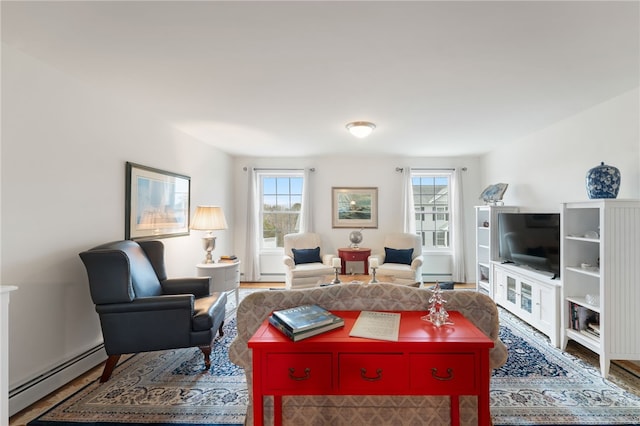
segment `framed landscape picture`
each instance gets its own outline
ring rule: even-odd
[[[332,187],[332,228],[378,228],[378,196],[376,187]]]
[[[125,231],[125,238],[130,240],[180,236],[189,234],[190,190],[190,177],[127,162],[126,167]]]

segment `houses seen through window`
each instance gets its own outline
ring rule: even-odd
[[[446,172],[435,173],[431,172],[412,172],[412,182],[417,234],[421,236],[423,249],[448,249],[450,245],[450,206],[449,201],[451,174]]]

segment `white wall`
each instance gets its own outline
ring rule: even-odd
[[[197,204],[217,204],[224,207],[230,227],[234,227],[231,181],[231,158],[220,151],[178,132],[127,104],[94,87],[90,87],[3,44],[2,49],[2,244],[1,284],[19,286],[11,301],[9,338],[10,390],[101,342],[99,322],[89,295],[86,273],[77,253],[101,243],[124,238],[125,161],[129,161],[190,176],[192,187],[191,200],[192,212]],[[198,231],[192,231],[190,236],[165,239],[168,263],[167,271],[170,276],[196,275],[195,266],[204,256]],[[231,239],[220,236],[217,251],[230,251]]]
[[[478,166],[479,160],[475,157],[437,158],[415,158],[361,157],[277,158],[266,159],[248,158],[235,158],[234,172],[235,192],[242,195],[235,200],[236,219],[238,227],[235,234],[235,248],[245,247],[246,236],[245,229],[247,205],[248,172],[244,171],[244,167],[271,168],[296,168],[313,167],[317,170],[311,174],[311,185],[314,225],[314,230],[323,236],[324,252],[337,253],[337,248],[346,247],[350,244],[348,236],[352,229],[333,229],[331,225],[332,187],[378,187],[378,229],[364,229],[362,247],[382,250],[385,233],[402,232],[403,228],[401,211],[402,193],[402,174],[396,171],[396,167],[453,168],[466,167],[467,171],[462,173],[463,183],[464,209],[466,216],[465,235],[473,236],[474,209],[481,191],[479,184],[480,171]],[[468,282],[475,280],[473,239],[467,241],[466,248],[467,259],[466,266]],[[283,271],[281,256],[277,256],[275,260]],[[428,272],[429,265],[425,265],[424,272]],[[246,253],[240,252],[239,256],[246,257]],[[434,261],[428,258],[426,262]]]
[[[585,178],[588,170],[601,162],[618,167],[621,172],[621,186],[618,198],[640,198],[640,92],[638,88],[610,100],[492,152],[482,158],[481,165],[483,186],[493,183],[504,182],[510,184],[504,196],[505,204],[518,206],[529,211],[559,211],[561,202],[587,200]]]

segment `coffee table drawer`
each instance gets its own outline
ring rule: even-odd
[[[405,389],[408,384],[408,379],[405,359],[402,354],[366,354],[355,353],[351,354],[339,354],[339,381],[340,392],[345,393],[352,392],[374,394],[387,394]]]
[[[410,358],[411,378],[411,388],[417,390],[422,390],[437,389],[437,393],[449,393],[460,394],[469,393],[476,389],[475,360],[474,354],[445,353],[440,353],[436,354],[412,354]]]
[[[311,353],[307,354],[289,353],[278,353],[274,354],[267,354],[266,359],[267,368],[263,370],[263,381],[266,387],[270,391],[293,391],[297,393],[307,393],[311,394],[324,393],[329,393],[332,387],[332,355],[329,353]]]

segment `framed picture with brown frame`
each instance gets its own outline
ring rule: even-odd
[[[135,240],[139,239],[162,238],[189,235],[190,189],[190,177],[133,163],[127,162],[126,167],[125,226],[125,239]]]
[[[375,187],[332,187],[332,228],[378,228],[378,189]]]

